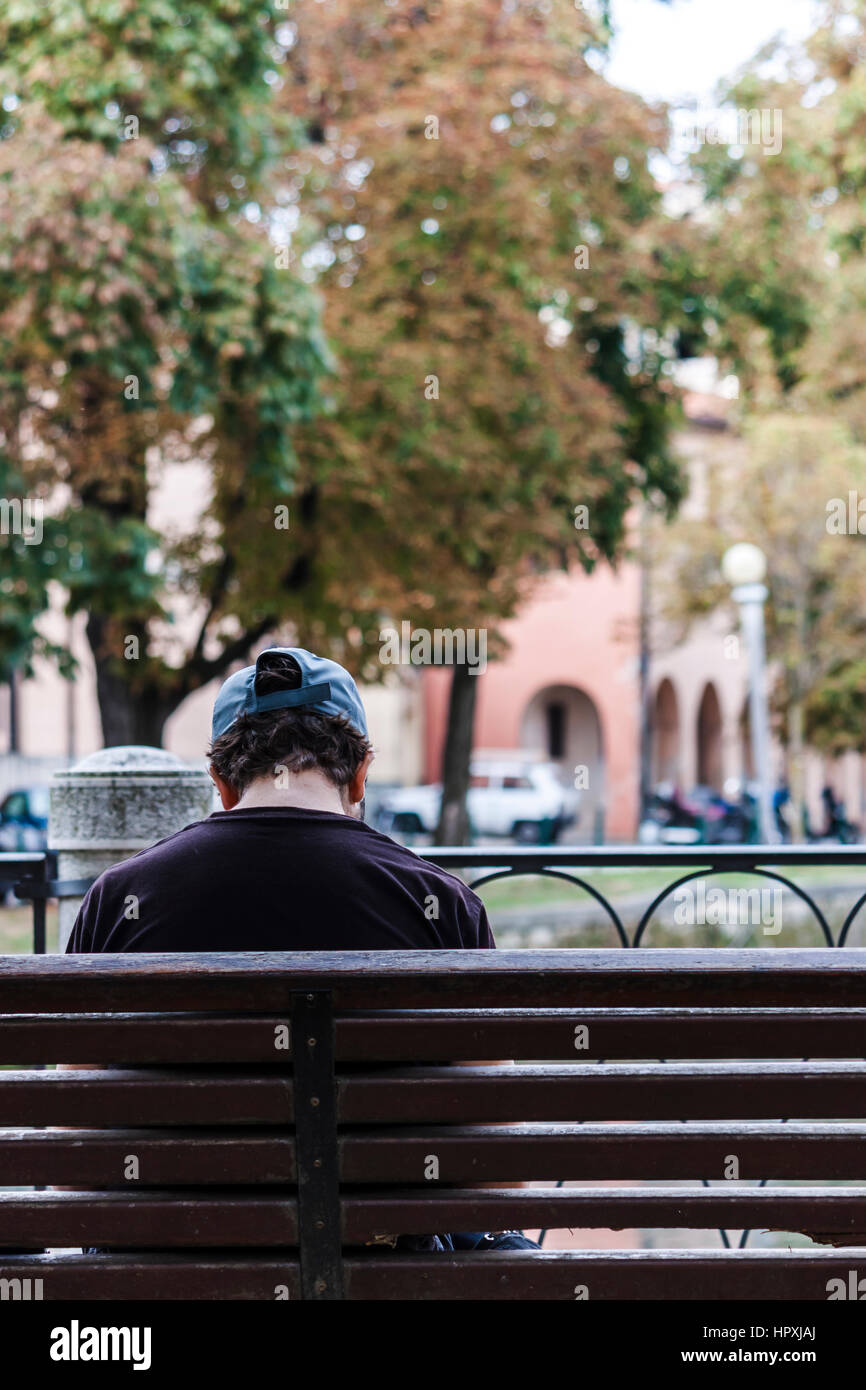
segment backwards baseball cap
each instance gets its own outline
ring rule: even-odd
[[[271,647],[258,654],[255,665],[246,667],[230,676],[223,684],[217,696],[213,712],[212,739],[216,740],[230,728],[241,715],[265,713],[286,708],[301,708],[332,716],[343,716],[364,738],[368,737],[365,713],[356,685],[348,671],[337,663],[300,648]],[[263,695],[257,694],[255,688],[256,677],[267,668],[267,658],[272,655],[291,656],[298,664],[301,674],[300,688],[279,690]]]

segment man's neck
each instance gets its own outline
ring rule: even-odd
[[[270,775],[252,782],[233,809],[277,808],[321,811],[347,815],[339,789],[315,771],[294,774],[282,774],[280,781]]]

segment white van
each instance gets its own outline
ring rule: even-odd
[[[552,844],[564,828],[576,820],[580,795],[562,782],[557,765],[518,754],[474,756],[470,769],[470,786],[467,803],[471,827],[475,835],[511,837],[519,843]],[[442,792],[441,783],[395,789],[384,795],[379,806],[376,826],[386,833],[405,834],[434,833],[438,823]]]

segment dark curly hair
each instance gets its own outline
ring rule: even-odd
[[[342,716],[332,716],[309,710],[288,708],[254,715],[241,715],[231,727],[211,744],[208,755],[214,770],[221,778],[241,794],[259,777],[277,774],[282,768],[295,774],[312,768],[320,771],[339,789],[346,787],[371,748],[369,741]],[[301,683],[301,668],[292,656],[276,653],[269,656],[255,680],[256,694],[264,695],[287,689],[298,689]]]

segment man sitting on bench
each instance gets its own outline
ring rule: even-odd
[[[363,823],[365,781],[373,756],[360,696],[350,674],[337,663],[300,649],[271,648],[260,653],[255,664],[228,677],[218,694],[213,714],[210,771],[224,808],[104,872],[85,898],[67,948],[71,952],[199,952],[491,948],[495,945],[482,902],[461,881]]]
[[[218,693],[213,714],[210,771],[224,808],[106,871],[87,892],[67,947],[68,952],[201,952],[493,948],[495,944],[482,901],[458,879],[363,823],[365,779],[373,757],[363,706],[353,679],[341,665],[299,648],[274,648],[260,652],[255,664],[230,675]],[[437,1246],[464,1242],[492,1244],[487,1236],[436,1238]],[[505,1232],[493,1244],[533,1245],[522,1236]]]

